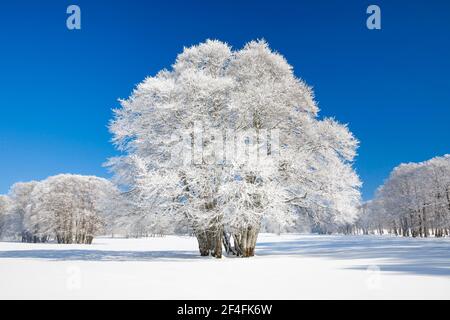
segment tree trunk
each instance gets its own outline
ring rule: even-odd
[[[230,239],[230,235],[225,231],[223,231],[223,243],[225,250],[226,253],[228,254],[235,255],[237,256],[238,254],[236,250],[232,245]]]
[[[429,236],[428,223],[427,218],[426,209],[424,206],[423,211],[422,217],[423,223],[422,222],[423,228],[423,235],[424,237],[428,237]]]
[[[247,227],[237,234],[233,235],[235,242],[235,249],[239,256],[246,257],[250,257],[254,256],[257,239],[259,231],[259,228],[253,227]]]
[[[393,229],[395,236],[398,236],[399,234],[398,227],[397,229],[397,224],[394,218],[393,223]]]
[[[223,227],[217,227],[215,228],[206,229],[200,230],[196,230],[194,233],[198,241],[199,249],[201,256],[212,256],[217,258],[221,258],[222,256]]]

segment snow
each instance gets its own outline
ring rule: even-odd
[[[77,245],[0,243],[0,299],[82,299],[340,299],[450,299],[450,239],[411,239],[391,237],[361,236],[327,236],[292,234],[280,236],[262,233],[258,240],[256,258],[228,258],[218,259],[198,256],[196,238],[177,236],[139,239],[95,238],[93,245]]]

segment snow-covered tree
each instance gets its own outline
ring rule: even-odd
[[[4,195],[0,195],[0,215],[6,215],[10,209],[11,201],[8,196]]]
[[[9,194],[12,204],[10,215],[10,219],[8,224],[9,232],[19,234],[23,242],[39,242],[44,241],[47,239],[42,239],[35,234],[33,234],[33,231],[27,229],[24,223],[27,207],[29,206],[32,192],[39,183],[40,182],[34,181],[28,182],[19,182],[13,185],[10,190]]]
[[[306,212],[315,223],[322,224],[325,211],[328,223],[340,224],[353,222],[359,202],[359,179],[352,168],[358,142],[345,126],[332,119],[318,120],[318,110],[311,88],[293,74],[293,69],[281,55],[270,50],[265,41],[251,41],[242,50],[234,51],[225,43],[209,40],[199,45],[187,48],[179,55],[171,70],[165,70],[139,84],[129,99],[121,101],[121,108],[115,110],[115,117],[110,126],[115,145],[124,155],[109,161],[119,183],[128,186],[138,212],[151,220],[161,217],[179,224],[188,223],[197,237],[201,254],[221,257],[223,242],[227,251],[244,256],[253,256],[258,233],[264,223],[277,224],[282,228],[292,224],[297,213]]]
[[[9,222],[11,214],[11,207],[12,205],[11,200],[8,196],[4,195],[0,195],[0,239],[6,237],[9,230]]]
[[[114,185],[108,180],[92,176],[85,176],[64,174],[51,177],[37,184],[34,188],[29,198],[25,212],[24,225],[34,236],[40,239],[47,239],[52,238],[56,239],[58,243],[78,243],[91,244],[94,237],[101,229],[104,225],[104,218],[107,214],[106,210],[109,208],[108,201],[117,191]]]
[[[439,237],[449,235],[450,223],[450,154],[423,162],[402,164],[392,171],[389,177],[378,190],[375,199],[371,202],[370,213],[367,217],[370,221],[371,228],[379,233],[389,232],[398,235],[418,237],[426,237],[432,234]]]

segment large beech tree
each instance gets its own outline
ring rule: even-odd
[[[242,50],[233,51],[226,43],[208,40],[204,43],[185,49],[178,57],[170,70],[163,70],[155,76],[145,79],[126,100],[122,100],[110,125],[114,144],[124,154],[108,161],[119,183],[128,186],[131,201],[141,214],[150,217],[165,217],[174,223],[189,224],[198,240],[201,254],[222,257],[222,242],[227,252],[246,257],[253,255],[259,230],[264,223],[278,224],[282,228],[293,223],[296,214],[308,214],[315,223],[338,223],[352,223],[358,210],[360,182],[352,167],[358,143],[346,126],[331,119],[318,119],[319,110],[310,87],[294,75],[293,69],[281,55],[271,50],[265,41],[251,41]]]

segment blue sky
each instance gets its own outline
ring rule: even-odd
[[[164,67],[169,67],[183,47],[198,43],[208,38],[223,40],[237,49],[251,39],[264,38],[292,64],[297,75],[314,87],[322,116],[332,116],[348,125],[361,142],[356,168],[364,182],[363,193],[365,199],[371,198],[375,189],[387,176],[392,168],[402,162],[420,161],[449,152],[450,130],[450,2],[444,0],[396,1],[310,0],[306,1],[280,0],[269,2],[252,0],[236,1],[186,0],[182,1],[104,0],[56,0],[28,1],[18,0],[0,4],[0,193],[6,193],[13,182],[40,179],[59,173],[75,173],[109,176],[101,164],[109,157],[115,155],[107,128],[112,108],[117,106],[117,99],[127,97],[136,84]],[[82,12],[82,30],[70,31],[65,27],[66,9],[69,4],[78,4]],[[378,4],[382,11],[382,30],[371,31],[366,28],[366,9],[369,4]]]

